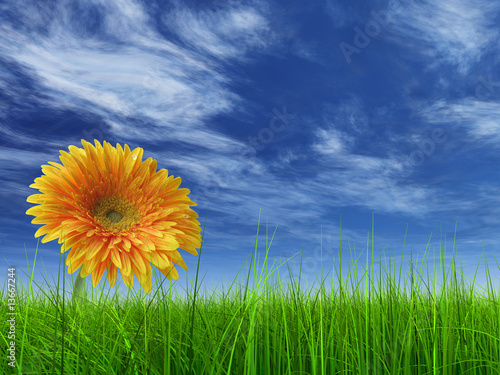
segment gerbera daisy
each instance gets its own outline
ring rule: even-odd
[[[35,238],[44,235],[42,243],[59,238],[62,253],[70,249],[66,262],[70,275],[81,267],[80,276],[85,277],[92,274],[93,287],[97,286],[106,270],[110,285],[115,286],[118,268],[128,289],[133,287],[133,273],[137,277],[144,290],[149,293],[152,287],[152,269],[150,263],[158,268],[170,281],[179,277],[173,263],[189,270],[177,249],[180,248],[196,256],[201,243],[198,214],[189,207],[197,205],[187,197],[191,190],[185,188],[179,189],[181,177],[174,178],[164,169],[157,170],[156,160],[150,158],[142,162],[143,148],[131,151],[128,145],[113,147],[105,141],[101,144],[95,139],[95,146],[82,139],[83,149],[71,145],[68,152],[60,151],[62,165],[54,162],[42,166],[43,175],[35,180],[30,187],[37,189],[42,193],[29,196],[27,202],[39,204],[27,210],[27,214],[35,216],[31,223],[44,225],[35,232]]]

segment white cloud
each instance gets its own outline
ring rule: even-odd
[[[319,128],[316,132],[316,136],[320,139],[317,143],[312,145],[312,149],[321,154],[335,154],[348,151],[353,148],[357,136],[366,135],[369,130],[369,119],[365,112],[364,104],[359,97],[353,95],[343,100],[337,105],[325,104],[321,122],[327,124],[327,130]]]
[[[495,47],[498,42],[499,36],[496,17],[500,8],[499,3],[485,0],[456,0],[438,1],[424,0],[422,1],[394,1],[401,4],[397,11],[392,17],[393,22],[388,27],[393,31],[393,35],[388,37],[401,45],[411,49],[412,55],[416,53],[423,55],[431,59],[430,68],[445,63],[456,65],[460,73],[466,74],[474,64],[478,62],[484,53]]]
[[[336,130],[331,130],[327,131],[323,129],[317,129],[316,134],[321,140],[317,143],[312,145],[312,149],[318,153],[323,154],[338,154],[345,150],[344,144],[349,141],[345,142],[346,137],[340,132]],[[352,140],[352,138],[347,138],[347,140]]]
[[[243,100],[227,87],[233,78],[221,72],[219,57],[244,60],[250,49],[264,51],[274,39],[264,13],[267,6],[236,6],[216,12],[208,11],[195,12],[179,5],[170,13],[166,13],[167,25],[182,37],[198,47],[194,51],[165,40],[156,30],[150,17],[137,1],[103,1],[86,2],[77,13],[72,3],[62,2],[54,10],[37,5],[49,21],[46,33],[38,34],[22,31],[41,27],[41,21],[36,14],[33,2],[23,1],[15,6],[25,23],[25,29],[18,29],[4,24],[0,38],[0,49],[12,59],[27,69],[44,89],[44,99],[37,98],[39,104],[57,109],[92,113],[110,125],[115,136],[127,140],[134,134],[134,140],[150,140],[153,131],[155,141],[167,140],[194,143],[193,129],[200,130],[198,137],[203,136],[202,143],[219,147],[233,141],[209,129],[203,129],[208,117],[233,111],[237,106],[241,109]],[[80,17],[92,15],[100,19],[101,25],[93,36],[83,35]],[[126,117],[140,119],[145,123],[154,123],[165,131],[150,128],[139,131],[127,122]],[[0,86],[6,86],[6,80],[0,76]]]
[[[262,2],[258,10],[250,7],[228,8],[216,11],[197,11],[186,8],[175,9],[162,17],[164,25],[180,36],[185,41],[198,49],[209,53],[215,57],[223,59],[247,59],[246,53],[250,48],[254,51],[266,48],[273,44],[275,36],[270,27],[268,20],[261,14],[266,8]]]
[[[474,147],[478,147],[476,142],[487,144],[491,147],[498,147],[500,139],[500,125],[498,120],[500,117],[500,103],[483,101],[472,98],[461,99],[463,100],[452,101],[440,100],[428,106],[423,105],[417,111],[427,122],[458,125],[466,129],[470,136],[463,139],[463,142],[475,142]]]

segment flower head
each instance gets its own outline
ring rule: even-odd
[[[59,238],[62,253],[70,249],[66,262],[70,274],[81,268],[80,277],[91,275],[94,288],[99,283],[106,269],[110,286],[116,283],[118,268],[128,289],[133,287],[133,273],[137,277],[144,290],[149,293],[152,287],[152,263],[170,280],[179,278],[174,263],[188,269],[177,249],[180,248],[196,256],[201,243],[198,215],[188,206],[197,206],[187,196],[191,190],[184,188],[179,189],[181,177],[174,178],[164,169],[157,170],[156,160],[150,158],[142,162],[143,148],[137,148],[132,152],[127,144],[123,149],[119,143],[115,148],[105,141],[101,144],[95,139],[95,145],[82,140],[83,149],[69,145],[69,153],[62,150],[60,158],[62,165],[54,162],[42,166],[43,175],[35,180],[30,187],[37,189],[42,193],[29,196],[27,202],[38,204],[25,212],[34,217],[32,224],[45,224],[35,232],[35,238],[44,235],[42,243]]]

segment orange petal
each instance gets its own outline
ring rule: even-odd
[[[134,264],[141,273],[145,273],[146,272],[146,268],[144,260],[138,251],[134,251],[130,253],[130,258]]]
[[[122,280],[123,279],[125,284],[129,289],[133,288],[133,274],[131,273],[128,275],[126,275],[123,271],[123,269],[120,269],[120,272],[122,276]]]
[[[99,283],[102,278],[103,275],[106,268],[104,264],[102,263],[100,263],[93,272],[92,275],[92,283],[95,288]]]
[[[117,277],[117,268],[113,263],[109,263],[108,267],[107,268],[107,274],[109,283],[112,288],[115,285]]]
[[[34,194],[29,196],[28,196],[26,200],[27,202],[32,203],[40,204],[44,202],[47,197],[45,194]],[[29,186],[32,187],[33,184]]]
[[[162,238],[163,236],[162,232],[158,231],[159,230],[152,228],[142,227],[137,229],[148,234],[158,237]]]
[[[89,261],[87,260],[86,259],[83,265],[82,274],[83,272],[82,277],[85,277],[92,273],[96,268],[99,263],[100,265],[100,258],[98,257],[94,257],[94,258]]]
[[[132,273],[131,263],[130,258],[128,253],[119,253],[119,257],[121,260],[121,267],[119,267],[122,274],[129,275]]]
[[[49,233],[55,229],[55,225],[52,224],[48,225],[50,224],[43,226],[37,230],[34,236],[36,238],[46,234]]]
[[[117,248],[113,248],[111,251],[111,260],[112,262],[116,267],[121,269],[123,266],[122,262],[122,258]]]
[[[152,287],[152,275],[151,268],[149,268],[149,272],[145,273],[141,272],[135,265],[132,265],[133,272],[136,276],[142,288],[148,293],[151,291]]]
[[[178,279],[178,275],[177,271],[173,265],[172,267],[164,269],[160,269],[160,273],[161,272],[170,280],[174,279]]]
[[[71,249],[66,259],[66,264],[71,270],[75,270],[78,269],[85,260],[85,253],[84,251],[80,251],[79,247]],[[69,272],[72,273],[73,271]]]
[[[159,256],[159,254],[155,251],[145,254],[145,259],[159,269],[167,268],[170,264],[170,262],[167,263],[163,258]]]
[[[131,247],[131,243],[129,239],[125,237],[123,237],[122,240],[124,244],[124,247],[125,251],[129,251],[129,250]]]
[[[86,260],[90,260],[94,258],[99,252],[103,248],[104,242],[98,239],[93,241],[92,241],[88,248],[86,252]]]

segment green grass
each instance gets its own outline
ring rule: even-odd
[[[405,281],[390,268],[376,278],[373,271],[374,231],[372,223],[372,262],[368,264],[369,232],[367,237],[365,273],[358,279],[356,258],[346,278],[342,277],[342,264],[336,283],[327,291],[322,267],[318,289],[301,289],[302,251],[299,274],[292,277],[288,263],[288,285],[283,285],[282,271],[286,263],[268,268],[269,243],[266,228],[266,256],[260,272],[257,254],[258,230],[245,285],[233,289],[236,279],[232,283],[228,291],[214,292],[210,295],[199,295],[198,274],[202,253],[200,249],[194,289],[187,291],[184,300],[172,294],[172,285],[164,287],[165,278],[155,276],[156,285],[149,296],[141,291],[131,291],[124,300],[103,290],[105,286],[90,289],[78,306],[72,303],[71,294],[72,286],[59,281],[57,286],[40,288],[40,293],[34,294],[32,272],[28,289],[18,285],[16,300],[16,369],[9,368],[5,354],[0,364],[0,374],[212,374],[271,374],[500,374],[500,305],[495,297],[487,264],[484,269],[488,277],[487,295],[475,293],[474,282],[466,288],[463,277],[458,282],[454,250],[451,271],[447,276],[444,263],[446,243],[441,242],[442,283],[425,281],[411,260],[410,271]],[[0,324],[1,341],[7,346],[9,324],[3,319]],[[1,311],[7,313],[7,290],[3,288]],[[279,281],[273,281],[271,276],[276,273]],[[366,294],[359,291],[364,283]]]

